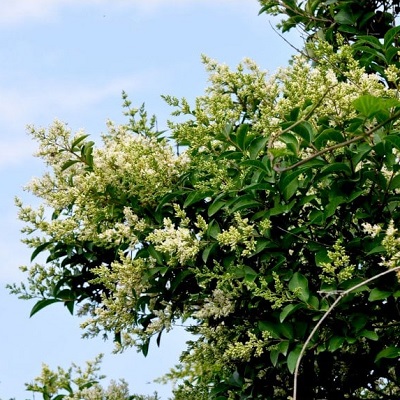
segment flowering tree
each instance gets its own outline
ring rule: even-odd
[[[67,370],[60,367],[55,370],[51,370],[45,363],[42,367],[41,375],[35,378],[33,382],[26,385],[26,389],[34,393],[41,393],[43,400],[134,400],[159,400],[158,396],[155,392],[154,396],[130,395],[127,383],[123,379],[119,382],[111,381],[108,387],[105,390],[98,382],[106,377],[99,374],[100,366],[102,359],[102,355],[100,355],[93,361],[88,361],[85,370],[74,364]]]
[[[128,123],[119,127],[112,124],[98,147],[82,131],[74,134],[58,120],[48,129],[29,130],[39,144],[38,154],[49,167],[47,174],[29,183],[28,190],[44,201],[37,210],[17,200],[20,219],[25,222],[26,243],[33,249],[32,262],[40,253],[48,253],[45,262],[24,267],[28,282],[10,288],[24,298],[38,298],[31,315],[54,302],[63,302],[70,311],[87,318],[82,325],[86,336],[113,334],[117,351],[135,345],[146,354],[152,337],[160,344],[161,335],[178,321],[186,321],[187,330],[196,334],[181,357],[181,363],[165,377],[178,380],[174,399],[287,399],[291,393],[299,399],[388,398],[399,397],[400,373],[397,360],[400,356],[400,332],[398,302],[400,286],[395,272],[373,279],[376,275],[400,267],[400,235],[398,231],[400,191],[399,86],[400,71],[395,59],[379,73],[367,74],[361,60],[354,58],[354,47],[339,38],[339,47],[323,41],[311,45],[318,63],[312,66],[303,56],[294,57],[290,65],[269,76],[248,59],[234,71],[205,57],[203,61],[209,73],[210,87],[194,104],[167,95],[164,100],[175,109],[172,115],[185,117],[184,122],[169,121],[170,140],[156,129],[155,118],[149,118],[143,108],[134,110],[124,94]],[[397,51],[398,28],[390,29],[382,42],[387,51]],[[294,384],[294,373],[299,360],[298,383]],[[314,332],[315,325],[324,317],[323,324]],[[174,152],[175,142],[179,144],[179,155]]]

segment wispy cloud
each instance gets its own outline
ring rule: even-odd
[[[150,71],[119,77],[114,77],[100,84],[94,81],[90,82],[72,81],[65,80],[57,81],[42,79],[27,82],[19,87],[8,87],[4,84],[0,84],[0,90],[2,94],[0,101],[0,123],[11,128],[20,128],[23,120],[25,125],[31,121],[37,120],[41,116],[45,114],[47,119],[51,111],[57,114],[49,117],[53,118],[67,112],[73,112],[78,110],[82,112],[86,109],[92,108],[98,104],[112,97],[121,95],[122,90],[133,91],[144,90],[150,88],[158,78],[159,71]]]

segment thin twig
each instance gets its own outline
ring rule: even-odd
[[[343,147],[356,142],[370,136],[373,133],[388,123],[400,117],[400,111],[399,111],[393,115],[385,121],[368,130],[365,134],[357,136],[344,142],[328,147],[292,165],[288,167],[284,168],[274,167],[274,170],[280,173],[288,171],[293,169],[304,164],[313,159],[333,150]]]
[[[323,322],[336,306],[340,301],[343,298],[353,291],[381,277],[389,273],[400,270],[400,266],[399,266],[380,273],[364,281],[359,283],[343,292],[340,293],[338,297],[334,302],[324,314],[313,329],[305,342],[302,348],[296,363],[294,374],[293,400],[297,400],[298,375],[300,366],[301,360],[305,352],[308,345],[311,341],[314,335],[319,328]]]

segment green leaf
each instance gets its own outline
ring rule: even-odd
[[[36,247],[36,248],[32,253],[31,258],[31,262],[36,258],[38,254],[45,250],[47,248],[53,243],[49,242],[46,242]]]
[[[73,149],[85,139],[91,135],[87,134],[84,134],[86,135],[83,135],[75,139],[71,144],[71,148]]]
[[[251,166],[255,168],[268,173],[269,171],[265,164],[258,160],[245,160],[238,165],[241,166]]]
[[[310,294],[308,287],[308,281],[306,277],[302,274],[299,272],[294,272],[293,276],[289,282],[289,288],[292,292],[296,292],[300,289],[298,296],[302,301],[307,302],[309,298]]]
[[[214,218],[209,224],[208,226],[207,233],[209,236],[215,239],[217,238],[217,236],[222,232],[218,223]]]
[[[240,197],[231,205],[230,212],[233,213],[240,210],[250,208],[259,207],[261,203],[259,201],[255,200],[253,196],[249,196],[245,195]]]
[[[289,200],[296,192],[298,188],[299,184],[298,177],[302,172],[301,170],[296,170],[298,171],[291,172],[287,174],[285,174],[279,183],[279,187],[282,192],[283,196],[285,200]]]
[[[205,199],[205,198],[209,197],[214,194],[214,192],[209,190],[207,191],[199,191],[195,190],[191,192],[186,199],[183,206],[185,208],[193,204]]]
[[[252,282],[257,278],[258,274],[254,269],[247,265],[246,264],[243,268],[244,272],[244,278],[246,282]]]
[[[383,358],[390,358],[388,359],[396,358],[400,357],[400,348],[394,346],[390,346],[380,351],[377,355],[375,359],[375,363],[376,362]]]
[[[400,33],[400,26],[397,26],[390,29],[385,33],[384,38],[384,47],[387,49],[394,44],[398,45],[397,44],[397,40]]]
[[[395,134],[393,134],[385,137],[384,140],[387,141],[393,145],[396,149],[400,150],[400,139],[399,135]]]
[[[258,327],[261,331],[265,331],[269,332],[274,339],[280,339],[282,333],[281,328],[281,324],[275,323],[268,321],[259,321],[258,323]]]
[[[226,204],[226,201],[221,199],[215,199],[210,205],[207,212],[209,217],[213,216],[216,213]]]
[[[340,348],[343,344],[345,340],[345,338],[340,336],[334,336],[329,340],[328,349],[331,352],[333,352]]]
[[[303,121],[291,127],[291,131],[295,133],[301,137],[306,143],[311,143],[313,140],[314,134],[314,130],[311,124],[307,121]]]
[[[388,99],[377,97],[370,95],[362,95],[353,101],[354,108],[367,118],[370,118],[382,111],[388,111],[392,108],[400,105],[399,101],[395,99]]]
[[[379,338],[378,334],[374,331],[366,330],[362,330],[359,334],[360,337],[364,337],[371,340],[375,341],[379,340]]]
[[[246,136],[249,130],[249,125],[247,124],[241,124],[237,130],[236,137],[236,143],[241,150],[244,150],[244,147]]]
[[[208,259],[209,259],[210,255],[212,255],[218,247],[218,242],[217,244],[216,242],[211,244],[206,247],[205,248],[202,253],[202,260],[205,262],[203,263],[207,263]]]
[[[353,173],[352,172],[350,168],[347,164],[343,163],[334,163],[322,168],[321,172],[321,176],[325,176],[332,173],[343,173],[349,176]]]
[[[304,305],[300,303],[298,304],[290,304],[286,305],[280,314],[279,318],[281,323],[290,315],[300,308],[304,308]]]
[[[390,181],[389,190],[392,190],[400,188],[400,175],[397,175]]]
[[[183,270],[179,272],[172,281],[171,283],[171,287],[170,288],[172,293],[175,292],[179,285],[184,281],[186,277],[190,275],[193,273],[189,270]]]
[[[297,345],[289,354],[287,358],[287,363],[288,369],[291,374],[293,374],[296,366],[297,361],[300,355],[302,347],[301,345]]]
[[[270,359],[273,366],[276,367],[278,360],[280,352],[276,349],[274,349],[270,351]]]
[[[81,160],[70,160],[66,161],[63,165],[62,164],[61,171],[65,171],[67,169],[71,166],[77,163],[81,162]]]
[[[316,138],[314,142],[315,147],[319,150],[320,149],[327,144],[328,140],[330,142],[341,143],[345,141],[345,139],[343,135],[340,131],[337,130],[332,128],[328,128],[321,132]]]
[[[334,19],[338,24],[343,25],[352,25],[355,23],[355,19],[353,14],[347,10],[345,9],[341,9],[334,17]]]
[[[156,259],[157,264],[162,265],[164,261],[162,255],[159,251],[157,251],[153,245],[149,245],[147,248],[149,254],[155,261]]]
[[[254,160],[255,159],[256,159],[259,153],[265,148],[267,143],[269,139],[269,137],[256,137],[250,144],[247,150],[249,153],[250,159]]]
[[[368,300],[372,302],[374,301],[383,300],[389,297],[392,293],[393,292],[387,291],[383,291],[377,288],[375,288],[371,290]]]
[[[30,317],[31,317],[39,311],[44,308],[51,304],[58,302],[62,302],[61,301],[60,299],[41,299],[43,300],[39,300],[32,308],[30,313]]]

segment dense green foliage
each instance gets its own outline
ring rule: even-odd
[[[287,17],[278,25],[284,33],[295,27],[300,28],[308,39],[316,37],[326,40],[337,47],[337,34],[339,33],[346,38],[347,43],[358,40],[360,36],[368,36],[380,39],[393,27],[396,18],[399,13],[400,9],[398,0],[347,0],[343,1],[331,0],[326,1],[316,0],[299,1],[293,0],[258,0],[262,6],[260,13],[268,13]]]
[[[124,95],[129,123],[111,127],[98,147],[81,132],[74,135],[58,121],[48,129],[31,129],[40,146],[38,154],[49,167],[49,172],[29,185],[28,189],[44,201],[37,211],[17,200],[21,219],[27,223],[25,241],[33,250],[32,260],[47,251],[45,263],[25,267],[28,282],[11,289],[25,298],[39,298],[31,314],[54,302],[63,302],[72,313],[78,304],[78,314],[87,318],[83,325],[87,336],[112,333],[119,351],[135,344],[146,354],[152,336],[160,343],[162,332],[170,329],[177,320],[187,321],[187,330],[197,334],[182,355],[181,362],[165,379],[179,379],[174,399],[287,399],[293,391],[293,374],[299,354],[310,332],[342,292],[386,270],[400,266],[400,235],[398,231],[400,192],[400,115],[397,28],[386,30],[376,38],[360,38],[371,45],[357,48],[342,36],[333,43],[317,41],[308,45],[317,62],[312,65],[303,56],[294,57],[288,67],[269,77],[248,59],[234,71],[207,58],[203,59],[210,76],[210,86],[194,105],[167,95],[165,99],[185,122],[169,122],[169,143],[143,109],[133,109]],[[298,399],[379,399],[399,397],[400,332],[398,302],[400,286],[395,272],[362,286],[343,297],[308,344],[300,369]],[[339,23],[337,16],[354,3],[332,2],[334,20]],[[367,59],[368,50],[375,57],[384,50],[386,64]],[[327,18],[324,3],[317,2],[318,18]],[[299,22],[291,14],[286,30]],[[357,30],[370,25],[357,20]],[[174,142],[179,144],[180,155],[174,154]]]

